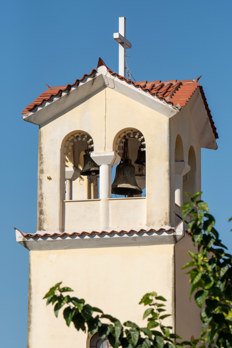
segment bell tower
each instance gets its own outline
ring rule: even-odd
[[[135,82],[110,70],[100,58],[97,68],[66,86],[50,87],[23,111],[23,120],[39,125],[38,198],[37,229],[36,233],[23,233],[16,229],[16,240],[30,251],[28,348],[93,347],[94,343],[83,333],[77,333],[75,329],[66,327],[62,317],[56,319],[42,299],[50,287],[60,281],[76,290],[77,295],[124,321],[129,319],[141,323],[142,311],[137,304],[144,293],[154,290],[167,299],[167,308],[171,316],[168,320],[176,332],[187,339],[198,334],[200,327],[197,307],[189,299],[188,279],[180,269],[187,260],[187,251],[191,244],[180,217],[180,207],[185,199],[184,191],[192,193],[201,190],[201,148],[216,149],[217,132],[202,88],[198,80],[144,81]],[[114,38],[124,47],[129,48],[130,44],[119,32]]]

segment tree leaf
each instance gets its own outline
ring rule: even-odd
[[[63,282],[59,282],[57,283],[52,287],[50,288],[48,292],[47,292],[43,298],[44,299],[48,298],[54,295],[56,290],[59,288],[62,283]]]
[[[159,323],[154,320],[152,320],[148,322],[147,327],[149,329],[155,328],[155,327],[159,326]]]
[[[193,259],[195,259],[195,255],[196,256],[194,252],[193,254],[193,252],[189,250],[188,253]]]
[[[118,319],[112,316],[107,314],[104,314],[100,317],[103,318],[109,319],[112,323],[116,323],[114,322],[118,321]]]
[[[85,320],[81,314],[80,313],[76,313],[73,318],[72,320],[75,327],[78,331],[81,330],[84,332],[86,332],[85,321]]]
[[[86,304],[82,309],[81,313],[85,320],[89,320],[92,317],[93,309],[90,305]]]
[[[108,335],[110,331],[109,325],[105,324],[103,324],[99,327],[98,332],[100,339],[105,339]]]
[[[144,319],[152,313],[154,312],[154,309],[152,308],[147,308],[144,313],[143,315],[143,319]]]
[[[203,271],[199,271],[193,279],[192,281],[192,285],[194,285],[198,283],[201,279],[203,273],[201,272]]]
[[[96,318],[90,318],[87,322],[88,328],[88,332],[92,335],[94,335],[98,330],[99,326],[101,326],[101,323],[99,319],[99,316],[94,317]]]
[[[151,342],[146,338],[143,342],[141,346],[141,348],[147,348],[151,347]]]
[[[191,196],[191,201],[197,201],[195,200],[203,194],[201,193],[203,192],[199,191],[197,192]]]
[[[195,294],[195,300],[198,306],[201,308],[207,297],[209,293],[208,291],[200,290]]]
[[[74,290],[69,287],[62,287],[64,288],[60,288],[59,290],[61,293],[66,292],[74,292],[72,291]]]
[[[162,336],[162,333],[159,331],[155,330],[151,330],[152,334],[156,336]]]
[[[139,331],[133,328],[132,329],[126,330],[126,335],[129,342],[130,343],[134,346],[136,346],[137,343],[139,339]]]
[[[156,338],[157,348],[163,348],[164,346],[164,340],[162,336],[156,336]]]
[[[160,313],[165,311],[166,310],[162,308],[158,308],[157,311]]]
[[[176,334],[170,333],[170,338],[178,339],[182,339],[182,337]]]
[[[211,314],[209,317],[208,315],[205,308],[203,308],[203,310],[201,312],[200,316],[203,323],[204,324],[208,324],[209,322],[212,318]]]
[[[59,296],[55,295],[51,295],[53,296],[48,297],[46,303],[46,305],[49,305],[50,303],[54,304],[59,298]]]
[[[200,202],[197,202],[197,207],[202,210],[208,213],[209,212],[209,208],[207,203],[202,201],[198,201]]]
[[[166,318],[172,316],[169,314],[163,314],[165,315],[161,315],[160,318],[162,320]]]
[[[148,336],[149,339],[152,339],[152,331],[147,328],[140,328],[140,332],[141,331],[147,336]]]
[[[193,203],[191,202],[187,202],[182,206],[181,211],[183,213],[185,213],[187,211],[191,211],[193,207]]]
[[[92,310],[96,312],[104,314],[103,313],[103,311],[97,307],[92,307]]]
[[[168,346],[167,347],[170,348],[175,348],[179,346],[178,344],[176,345],[175,345],[172,343],[168,342]],[[166,347],[166,345],[164,346]]]
[[[184,269],[195,266],[195,262],[193,261],[189,261],[188,263],[184,265],[181,269]]]
[[[57,302],[54,308],[54,312],[56,317],[58,317],[58,314],[61,307],[61,301],[59,302]]]
[[[229,265],[227,265],[221,268],[220,269],[219,274],[221,278],[223,277],[228,270],[229,269],[230,269]]]
[[[150,293],[146,293],[142,298],[139,303],[139,304],[150,305],[153,301],[154,300],[150,298],[153,297],[157,296],[157,293],[156,292],[152,292]]]
[[[66,322],[67,326],[70,326],[70,324],[74,315],[76,314],[76,308],[66,307],[63,312],[63,316]]]
[[[165,301],[163,302],[167,301],[163,296],[156,296],[155,298],[156,300]]]
[[[119,338],[121,334],[122,328],[122,326],[119,320],[117,320],[114,324],[115,341],[115,345],[117,348],[120,344]]]
[[[71,297],[70,300],[75,307],[77,307],[80,312],[81,312],[85,303],[84,299],[79,299],[75,297]]]
[[[131,321],[125,321],[127,322],[123,323],[123,325],[129,327],[137,329],[140,327],[135,323]]]

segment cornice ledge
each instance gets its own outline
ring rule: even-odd
[[[29,250],[54,250],[77,249],[83,248],[110,247],[135,246],[170,244],[176,244],[184,235],[183,223],[181,222],[178,226],[174,227],[166,226],[158,229],[150,228],[127,231],[104,231],[98,232],[94,231],[90,232],[83,232],[79,233],[75,232],[71,233],[65,232],[47,232],[42,234],[38,232],[34,234],[25,234],[15,228],[16,234],[16,241]]]

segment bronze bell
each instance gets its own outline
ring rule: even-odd
[[[137,158],[135,162],[134,163],[139,165],[143,165],[144,167],[145,163],[145,151],[142,151],[142,147],[140,146],[138,150]]]
[[[88,151],[86,151],[84,155],[84,165],[82,171],[80,173],[81,175],[86,176],[95,175],[99,174],[99,167],[91,157]]]
[[[124,158],[126,159],[122,159],[116,169],[116,173],[114,181],[112,185],[112,194],[123,195],[133,196],[134,195],[140,194],[143,192],[142,191],[137,184],[135,177],[135,167],[131,164],[131,160],[128,158]]]

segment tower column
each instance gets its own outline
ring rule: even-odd
[[[101,225],[102,229],[108,229],[109,227],[109,211],[108,198],[110,198],[111,194],[111,167],[115,165],[118,161],[119,163],[120,158],[116,152],[112,151],[112,152],[97,153],[93,152],[91,154],[92,159],[100,166],[100,188],[101,210]]]
[[[100,166],[100,199],[103,199],[110,198],[111,194],[111,167],[115,165],[115,164],[119,162],[120,158],[116,152],[112,151],[113,152],[108,152],[98,153],[92,152],[91,155],[92,159]]]
[[[100,165],[100,198],[103,199],[109,198],[111,194],[110,190],[111,178],[111,165],[109,164],[104,164]]]
[[[76,179],[80,174],[80,170],[78,168],[72,167],[66,167],[65,170],[65,200],[72,200],[72,181]]]

